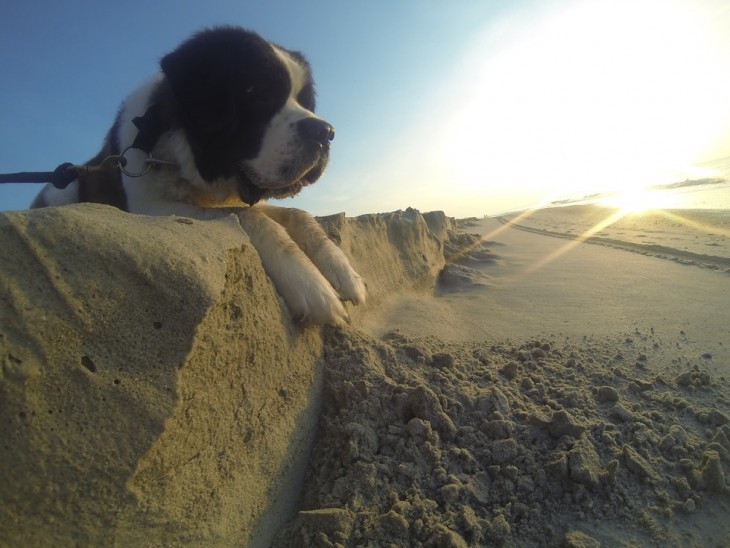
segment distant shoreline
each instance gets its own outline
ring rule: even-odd
[[[652,185],[645,188],[649,191],[666,191],[693,187],[717,185],[729,182],[725,179],[721,178],[703,178],[701,179],[688,179],[684,181],[667,184],[657,185]],[[586,204],[603,199],[619,195],[622,193],[615,191],[602,192],[589,194],[579,198],[569,198],[552,201],[546,207],[577,204]]]
[[[667,195],[681,195],[682,199],[677,204],[670,207],[658,207],[652,209],[659,210],[666,209],[689,210],[716,210],[721,211],[730,210],[730,180],[721,178],[703,178],[662,185],[654,185],[646,187],[647,191]],[[617,207],[601,204],[602,200],[620,196],[620,192],[607,192],[589,194],[578,197],[568,197],[544,203],[486,214],[484,218],[497,218],[534,211],[581,205],[590,205],[612,209],[618,209]],[[705,200],[698,199],[698,196],[705,197]]]

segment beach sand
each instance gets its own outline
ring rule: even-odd
[[[730,376],[730,211],[689,211],[682,214],[692,219],[703,218],[707,227],[701,230],[689,226],[685,234],[677,228],[675,219],[658,214],[623,219],[615,224],[631,224],[631,235],[623,239],[589,239],[595,246],[573,239],[612,214],[593,205],[540,210],[525,218],[501,218],[461,221],[462,232],[480,235],[479,247],[466,256],[453,255],[447,270],[446,283],[435,291],[440,295],[404,294],[391,299],[363,321],[366,330],[377,336],[397,327],[410,335],[435,335],[447,341],[511,338],[526,339],[538,334],[575,339],[604,335],[619,337],[639,332],[665,338],[664,347],[681,345],[696,356],[713,355],[712,365],[721,375]],[[641,223],[645,223],[645,236],[652,239],[644,249],[634,242],[642,242]],[[694,259],[677,260],[682,253],[693,253]],[[628,231],[608,227],[618,236]],[[716,252],[711,256],[700,252],[709,248]],[[551,235],[540,232],[548,225]]]
[[[461,221],[462,232],[478,234],[478,241],[455,237],[451,261],[434,293],[404,293],[387,300],[363,319],[363,331],[328,336],[324,408],[299,515],[278,538],[280,546],[343,545],[524,546],[727,546],[730,542],[728,473],[730,461],[730,288],[728,212],[682,211],[691,224],[680,226],[673,214],[626,217],[596,233],[595,246],[573,240],[613,213],[593,205],[538,211],[517,221],[521,228],[506,226],[507,218]]]
[[[612,213],[593,206],[541,210],[528,217],[452,221],[442,215],[410,211],[348,219],[337,215],[321,221],[368,283],[369,303],[349,309],[353,323],[345,329],[303,327],[292,324],[248,244],[240,245],[235,227],[171,219],[143,220],[94,206],[74,206],[63,211],[11,215],[3,226],[9,258],[29,266],[2,269],[2,330],[0,338],[3,449],[0,524],[9,539],[139,542],[179,545],[326,546],[726,546],[730,544],[730,289],[728,212],[682,212],[694,223],[684,229],[669,215],[624,218],[583,240],[575,238]],[[148,354],[150,345],[157,349],[150,372],[128,356]],[[94,281],[65,278],[80,260]],[[69,224],[82,235],[73,246],[63,234]],[[122,358],[108,349],[108,341],[123,345]],[[46,335],[31,331],[41,321]]]

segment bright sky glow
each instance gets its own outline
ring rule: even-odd
[[[454,169],[453,178],[462,182],[473,195],[505,197],[519,190],[534,203],[583,190],[586,194],[602,190],[634,192],[649,184],[666,183],[692,177],[692,165],[727,136],[729,124],[730,58],[711,39],[700,13],[689,4],[660,1],[612,2],[593,0],[548,15],[519,31],[506,46],[480,62],[475,54],[471,61],[481,70],[468,101],[447,122],[443,143],[445,158]]]
[[[519,0],[510,3],[404,0],[395,4],[384,0],[348,5],[320,0],[307,4],[285,0],[245,3],[235,0],[206,4],[184,0],[149,4],[132,0],[117,5],[81,1],[49,3],[42,9],[30,2],[6,6],[0,22],[0,68],[5,84],[0,91],[0,172],[51,169],[63,161],[81,162],[95,154],[122,98],[155,68],[156,60],[191,33],[209,24],[242,24],[289,48],[300,49],[310,57],[318,85],[319,113],[335,125],[337,132],[330,169],[323,179],[296,198],[282,202],[321,215],[343,211],[350,215],[415,207],[423,211],[441,209],[454,216],[480,215],[534,206],[571,194],[618,191],[628,195],[648,185],[715,175],[699,169],[698,162],[730,155],[730,5],[724,0]],[[0,185],[0,209],[26,208],[38,188]]]
[[[610,196],[600,199],[599,204],[609,207],[619,209],[621,214],[634,214],[643,212],[654,209],[670,209],[682,206],[680,199],[676,194],[664,193],[636,187],[635,189],[627,189]]]

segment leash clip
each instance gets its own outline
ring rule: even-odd
[[[120,167],[126,163],[126,160],[120,155],[108,155],[99,165],[83,165],[63,164],[58,168],[63,168],[64,171],[76,172],[76,174],[85,174],[87,175],[94,172]]]

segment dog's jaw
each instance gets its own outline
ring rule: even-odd
[[[237,188],[238,194],[242,202],[250,206],[254,205],[264,197],[265,192],[259,187],[255,185],[247,174],[241,171],[237,178]]]
[[[312,184],[319,178],[320,173],[312,174],[318,169],[315,168],[309,173],[289,184],[282,186],[278,186],[271,188],[264,188],[256,185],[246,173],[242,171],[237,178],[237,188],[240,199],[247,205],[253,205],[263,199],[273,198],[280,199],[293,196],[299,193],[303,188]]]
[[[301,142],[294,145],[302,151],[291,156],[298,158],[298,161],[281,165],[273,177],[262,175],[259,164],[244,163],[241,167],[237,180],[239,195],[244,202],[253,205],[251,201],[269,198],[279,199],[296,195],[305,187],[315,183],[323,174],[327,165],[329,157],[329,144],[305,143]]]

